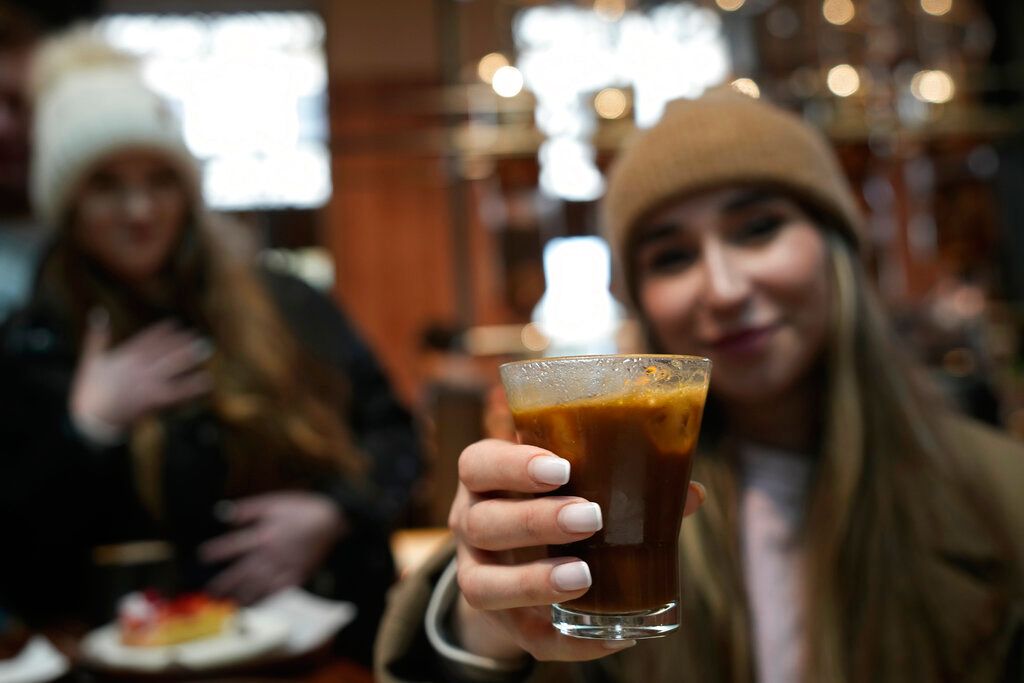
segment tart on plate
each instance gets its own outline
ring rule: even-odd
[[[189,593],[170,598],[151,590],[129,593],[120,602],[118,608],[118,624],[121,644],[132,647],[159,647],[189,642],[219,636],[235,627],[237,607],[233,602],[214,598],[202,593]]]

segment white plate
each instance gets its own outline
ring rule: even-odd
[[[15,657],[0,661],[0,683],[43,683],[55,680],[65,674],[69,669],[69,662],[44,636],[34,636]]]
[[[112,668],[142,672],[157,672],[176,667],[192,670],[212,669],[246,662],[273,651],[285,644],[289,636],[289,625],[281,619],[251,610],[240,610],[235,618],[235,624],[223,633],[215,636],[174,645],[153,647],[132,647],[121,644],[119,629],[116,624],[109,624],[90,633],[82,640],[82,654],[96,664]]]

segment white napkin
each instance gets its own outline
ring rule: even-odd
[[[290,654],[299,654],[311,651],[322,645],[356,617],[356,607],[353,603],[331,601],[311,594],[299,588],[291,587],[270,596],[252,606],[250,610],[268,615],[287,623],[289,627],[289,636],[283,647],[284,651]]]
[[[41,683],[54,680],[65,674],[69,669],[69,663],[66,657],[57,650],[47,638],[38,635],[33,637],[29,641],[18,655],[8,660],[0,661],[0,683]]]

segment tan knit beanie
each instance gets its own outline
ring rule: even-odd
[[[33,205],[40,220],[54,228],[63,220],[76,189],[88,172],[107,155],[128,149],[142,149],[160,154],[179,174],[194,204],[200,203],[200,182],[198,166],[184,143],[179,124],[162,99],[143,83],[136,61],[129,55],[119,52],[103,41],[90,28],[76,28],[47,40],[34,56],[32,78],[35,100],[30,186]]]
[[[612,169],[604,202],[605,228],[613,256],[622,270],[627,286],[632,286],[627,250],[632,232],[640,221],[669,202],[700,191],[735,184],[754,184],[778,187],[828,215],[837,228],[856,244],[863,242],[863,219],[853,193],[833,151],[822,135],[795,115],[726,87],[713,90],[696,100],[679,99],[668,104],[660,122],[637,136],[621,155]]]

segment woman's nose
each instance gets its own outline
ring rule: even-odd
[[[153,200],[150,193],[142,189],[132,189],[127,192],[124,200],[125,212],[129,219],[134,220],[146,220],[151,218],[153,210]]]
[[[750,292],[750,284],[739,255],[730,253],[728,249],[721,246],[713,246],[706,249],[703,258],[705,304],[717,309],[731,309],[745,304]]]

